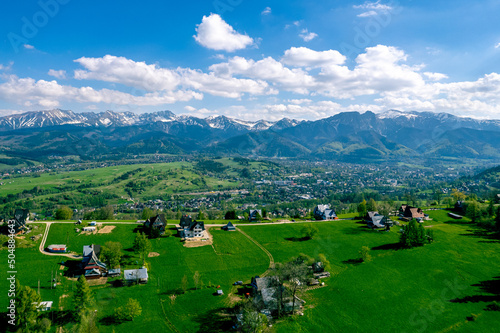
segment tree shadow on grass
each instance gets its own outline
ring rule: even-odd
[[[290,241],[295,242],[299,242],[306,241],[312,239],[309,237],[306,236],[302,237],[289,237],[284,239]]]
[[[402,245],[399,243],[392,243],[390,244],[386,244],[370,248],[372,249],[370,250],[399,250],[403,249]]]
[[[229,314],[225,308],[217,308],[219,309],[214,309],[200,315],[193,320],[201,325],[198,332],[203,333],[211,333],[228,332],[232,331],[232,327],[234,326],[234,322],[233,317]]]
[[[483,292],[489,294],[489,295],[482,294],[478,295],[467,296],[450,300],[450,302],[455,303],[467,303],[490,302],[500,302],[500,276],[496,276],[491,280],[482,281],[477,284],[473,284],[472,286],[477,287]],[[495,311],[499,311],[498,307],[493,304],[487,306],[486,310]]]
[[[373,230],[372,229],[366,226],[366,225],[364,226],[363,226],[355,228],[349,228],[344,230],[344,234],[353,235],[357,235],[365,232],[369,232]]]
[[[82,261],[80,260],[73,260],[69,259],[64,262],[64,266],[68,268],[68,269],[64,271],[64,276],[67,277],[73,277],[82,273]]]
[[[118,325],[126,321],[127,320],[122,320],[115,317],[117,316],[113,314],[101,318],[99,321],[100,324],[106,326],[111,326]]]
[[[69,310],[52,310],[51,312],[52,322],[53,326],[64,326],[69,323],[73,323],[77,320],[76,315],[73,311]]]
[[[351,259],[343,261],[341,262],[344,264],[349,264],[357,266],[358,265],[362,263],[363,263],[363,259],[359,258],[355,258],[357,259]]]

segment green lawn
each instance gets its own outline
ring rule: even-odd
[[[492,300],[500,301],[500,242],[490,234],[474,228],[467,219],[453,220],[447,216],[447,211],[429,211],[432,220],[423,223],[434,230],[435,242],[418,248],[410,249],[397,249],[399,227],[395,227],[389,232],[369,230],[362,222],[352,220],[320,222],[314,225],[320,230],[313,240],[299,241],[300,231],[304,224],[290,224],[240,227],[270,251],[276,262],[283,262],[301,253],[313,256],[323,253],[331,263],[333,276],[327,280],[327,287],[302,293],[301,297],[307,301],[305,314],[273,324],[272,332],[481,332],[495,332],[500,320],[499,312],[484,310]],[[101,332],[117,332],[170,331],[173,324],[179,332],[225,332],[231,325],[230,318],[219,316],[220,310],[233,304],[231,294],[237,289],[231,284],[238,279],[248,283],[252,276],[262,274],[270,264],[267,255],[239,232],[226,232],[215,227],[210,230],[214,237],[214,245],[195,248],[185,248],[177,236],[152,240],[153,250],[160,255],[148,259],[150,281],[147,285],[114,288],[110,286],[93,287],[98,309],[97,315]],[[55,301],[57,307],[60,295],[71,294],[73,282],[63,278],[56,290],[49,289],[51,272],[64,273],[58,269],[61,258],[45,256],[39,253],[37,247],[18,249],[18,276],[22,283],[36,288],[40,278],[42,299]],[[118,225],[112,233],[103,235],[76,235],[73,230],[74,225],[53,224],[47,243],[66,243],[79,253],[83,245],[93,243],[102,244],[108,240],[121,241],[125,250],[132,246],[135,225]],[[144,312],[132,322],[117,324],[109,323],[109,317],[117,304],[123,304],[129,298],[138,299]],[[363,245],[371,248],[372,261],[359,264],[355,262]],[[123,268],[138,267],[134,262],[137,258],[133,252],[124,251],[130,258]],[[196,290],[193,277],[197,270],[202,282]],[[188,277],[187,293],[182,293],[182,276]],[[69,298],[61,298],[61,305],[67,309],[71,307]],[[224,296],[213,296],[218,284],[224,292]],[[2,280],[0,287],[6,288],[6,281]],[[174,301],[170,297],[173,293],[177,294]]]

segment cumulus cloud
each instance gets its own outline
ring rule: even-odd
[[[28,44],[23,44],[23,47],[26,49],[32,50],[36,48],[32,45]]]
[[[246,35],[238,33],[217,14],[212,14],[209,16],[203,16],[202,22],[196,28],[197,35],[193,36],[198,43],[203,46],[210,49],[229,52],[233,52],[237,50],[243,49],[253,44],[253,39]]]
[[[318,36],[317,34],[313,32],[309,32],[308,29],[302,29],[299,35],[299,37],[303,39],[306,42],[308,42],[312,40]]]
[[[495,46],[496,50],[498,48],[500,48],[500,43],[497,43]]]
[[[295,66],[308,67],[317,67],[327,65],[340,65],[344,63],[346,59],[341,53],[335,50],[320,51],[316,51],[305,47],[292,47],[284,52],[284,56],[282,57],[281,62],[287,65]]]
[[[74,60],[87,69],[85,70],[75,70],[74,75],[75,79],[96,80],[123,84],[127,86],[148,91],[169,90],[173,90],[180,83],[180,79],[177,73],[169,69],[161,68],[155,65],[149,65],[144,62],[138,62],[122,57],[118,57],[109,55],[99,58],[90,58],[84,57]]]
[[[271,14],[271,9],[270,7],[266,7],[261,13],[261,15],[267,15]]]
[[[55,77],[59,79],[66,79],[66,71],[64,70],[57,70],[51,69],[48,71],[48,75]]]
[[[356,9],[360,9],[364,11],[356,16],[363,18],[375,16],[382,12],[387,12],[393,10],[393,7],[389,5],[383,4],[380,3],[380,1],[372,2],[368,1],[360,5],[354,5],[353,8]]]

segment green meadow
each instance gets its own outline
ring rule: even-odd
[[[332,277],[326,280],[326,287],[302,292],[300,297],[306,300],[304,315],[284,319],[274,323],[271,332],[495,332],[500,322],[499,312],[487,310],[487,305],[500,300],[500,243],[495,236],[478,229],[466,219],[454,220],[449,218],[446,211],[429,211],[432,220],[424,223],[425,227],[434,229],[435,242],[412,249],[400,249],[397,245],[400,227],[394,226],[390,232],[370,230],[361,221],[351,220],[314,223],[320,232],[311,240],[303,241],[300,236],[302,224],[287,224],[244,226],[240,228],[266,248],[277,262],[284,262],[301,253],[313,256],[323,253],[331,263]],[[146,331],[197,332],[225,332],[232,327],[231,317],[223,314],[225,309],[234,305],[238,290],[232,283],[239,280],[249,283],[251,277],[265,272],[270,260],[263,251],[239,232],[225,232],[214,226],[211,230],[214,240],[214,244],[196,248],[185,248],[177,236],[152,240],[152,250],[160,255],[146,259],[149,270],[149,284],[126,287],[114,287],[110,284],[93,287],[98,311],[96,317],[101,332],[139,332]],[[74,282],[60,275],[61,284],[54,290],[49,288],[51,272],[65,273],[59,264],[65,257],[49,257],[39,253],[37,247],[18,249],[18,277],[22,284],[36,288],[40,278],[42,299],[55,301],[57,309],[61,306],[64,310],[54,312],[53,316],[60,318],[65,310],[71,309],[70,297],[60,297],[72,294]],[[47,243],[68,243],[70,249],[80,252],[83,245],[94,243],[104,244],[108,240],[119,241],[123,244],[125,259],[122,269],[140,267],[140,262],[137,255],[130,250],[133,241],[135,225],[117,225],[111,234],[77,235],[72,224],[52,224]],[[129,298],[138,299],[143,309],[143,313],[132,322],[114,323],[112,317],[114,307],[125,302]],[[362,246],[370,247],[371,261],[361,263],[357,260]],[[217,285],[225,292],[223,296],[214,296]],[[201,278],[196,289],[194,280],[195,271]],[[183,293],[182,279],[187,278],[186,292]],[[61,319],[59,323],[69,328],[73,325]],[[0,288],[7,288],[6,281],[0,281]],[[4,259],[0,267],[6,271]]]

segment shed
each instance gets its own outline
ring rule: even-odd
[[[38,303],[37,307],[37,311],[50,311],[53,303],[53,301],[44,301],[39,303]],[[36,303],[37,302],[33,303],[36,304]]]
[[[49,245],[47,248],[48,251],[54,253],[65,253],[67,250],[66,245],[59,245],[51,244],[53,245]]]
[[[108,270],[107,276],[111,277],[115,276],[119,276],[121,273],[121,269],[119,268],[114,268],[116,269],[112,269]]]
[[[88,224],[91,226],[96,226],[97,222],[95,221],[93,221]]]
[[[235,231],[236,229],[234,225],[230,222],[229,221],[226,225],[226,226],[223,227],[224,230],[229,231]]]
[[[128,282],[132,282],[147,283],[148,279],[148,273],[146,268],[142,268],[140,269],[124,270],[124,279]]]
[[[96,227],[94,226],[90,226],[92,227],[83,227],[83,231],[88,231],[92,232],[96,230]]]
[[[223,295],[223,290],[219,289],[218,291],[217,289],[217,295]]]

